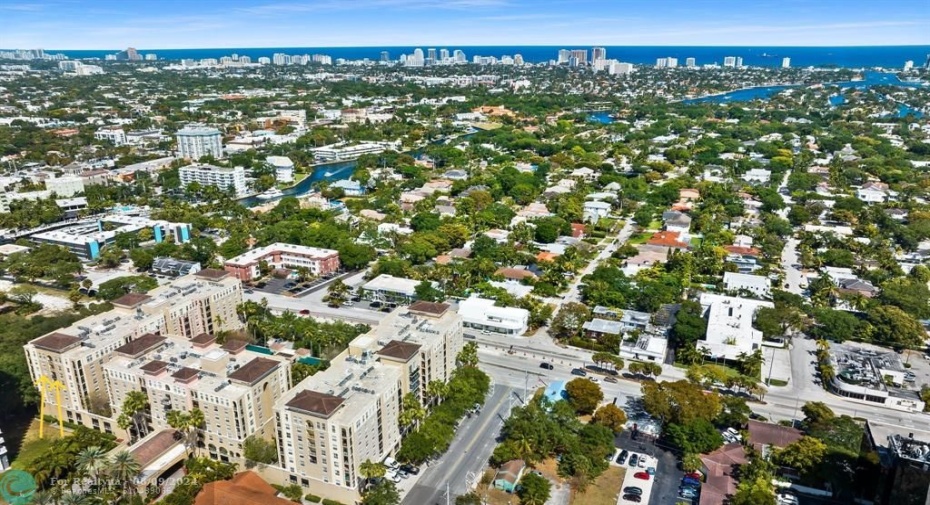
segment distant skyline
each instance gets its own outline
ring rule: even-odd
[[[272,47],[504,46],[508,45],[621,46],[827,46],[930,45],[930,8],[927,0],[897,0],[878,2],[871,0],[646,0],[303,0],[1,0],[0,5],[0,48],[90,49],[154,49]]]

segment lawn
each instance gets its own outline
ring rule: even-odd
[[[625,473],[625,469],[619,466],[611,465],[606,471],[593,482],[588,485],[584,493],[572,492],[571,505],[614,505],[617,503]]]
[[[627,242],[627,244],[634,245],[644,244],[652,237],[653,233],[651,232],[642,232],[644,233],[639,233],[632,236]]]
[[[38,435],[39,431],[39,423],[38,419],[34,419],[30,425],[25,435],[16,457],[11,463],[11,467],[17,469],[24,470],[31,466],[32,462],[38,457],[45,453],[52,441],[59,438],[58,424],[46,422],[45,427],[45,438],[40,439]],[[66,429],[66,437],[68,433]]]

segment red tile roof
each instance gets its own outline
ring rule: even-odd
[[[781,448],[801,439],[803,435],[801,431],[791,427],[782,426],[778,424],[766,423],[749,419],[748,424],[749,441],[760,450],[763,445],[773,446]]]
[[[725,249],[728,253],[735,254],[751,256],[760,256],[761,252],[759,249],[751,247],[739,246],[733,245],[725,246]]]
[[[647,242],[648,245],[654,245],[673,248],[689,248],[688,244],[680,240],[680,233],[671,231],[661,231],[654,234]]]
[[[294,505],[291,501],[277,497],[277,491],[254,472],[246,471],[238,474],[228,481],[216,481],[205,484],[195,500],[193,505]]]
[[[554,261],[559,256],[558,254],[544,251],[542,251],[537,254],[536,258],[539,263],[544,261],[549,262]]]

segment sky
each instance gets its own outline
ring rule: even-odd
[[[0,48],[86,49],[152,49],[254,47],[308,47],[450,45],[471,46],[514,45],[823,46],[930,45],[930,0],[319,0],[0,0]]]

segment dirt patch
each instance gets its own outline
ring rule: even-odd
[[[614,505],[617,503],[625,473],[625,469],[621,467],[611,465],[608,469],[595,480],[588,485],[583,494],[573,490],[571,500],[571,505]]]

